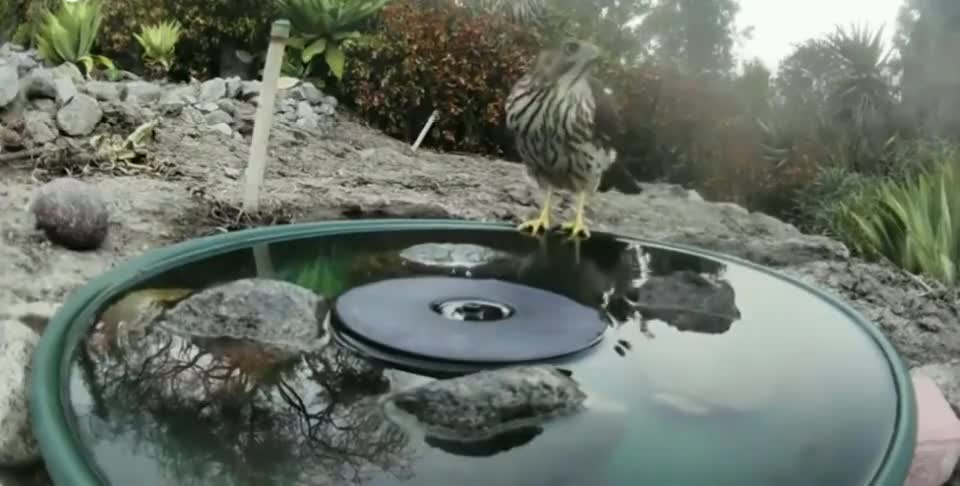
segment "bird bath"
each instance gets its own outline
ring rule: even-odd
[[[74,293],[51,321],[35,357],[31,388],[32,419],[47,468],[58,486],[140,485],[457,485],[710,484],[715,486],[824,484],[902,486],[914,449],[916,423],[914,397],[904,366],[880,332],[846,306],[809,287],[753,264],[700,250],[601,234],[576,245],[560,236],[530,237],[503,225],[466,222],[392,220],[281,226],[225,234],[160,249],[121,265]],[[245,298],[253,302],[246,315],[274,313],[278,328],[254,330],[271,345],[251,345],[252,318],[203,320],[204,307],[187,303],[211,291],[206,311],[223,313]],[[483,437],[436,431],[481,430],[481,421],[531,415],[533,408],[562,412],[535,422],[518,423]],[[530,366],[548,369],[496,388],[497,376]],[[504,392],[541,401],[498,411]],[[468,387],[433,389],[459,379],[490,375]],[[439,413],[458,394],[463,413]],[[317,325],[296,330],[296,318],[314,315]],[[254,289],[254,277],[269,279],[278,285]],[[230,339],[211,335],[219,326],[230,327]],[[583,397],[578,406],[566,409],[563,401]],[[289,294],[266,298],[281,285]]]

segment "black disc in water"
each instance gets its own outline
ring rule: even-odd
[[[467,363],[490,363],[503,364],[546,360],[568,355],[587,349],[599,342],[607,325],[598,311],[559,294],[500,280],[445,277],[417,277],[386,280],[351,289],[339,297],[334,307],[335,318],[346,331],[377,346],[427,359]]]

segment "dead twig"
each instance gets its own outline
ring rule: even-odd
[[[30,159],[50,153],[50,150],[42,149],[31,149],[10,153],[0,154],[0,163],[19,161],[26,159]]]

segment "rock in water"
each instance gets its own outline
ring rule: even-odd
[[[59,128],[68,135],[73,136],[85,136],[90,135],[101,120],[103,116],[103,112],[96,100],[87,94],[78,93],[68,103],[59,110],[56,117]]]
[[[401,423],[411,417],[430,436],[447,440],[468,441],[482,441],[515,429],[538,425],[553,417],[578,410],[586,398],[578,383],[556,368],[548,366],[529,366],[479,372],[454,379],[440,380],[409,390],[395,393],[385,400],[387,415]]]
[[[17,98],[19,91],[19,75],[17,66],[9,63],[0,64],[0,108],[7,106]]]
[[[34,331],[15,321],[0,321],[0,392],[3,396],[0,400],[0,467],[16,467],[29,465],[35,463],[40,459],[38,446],[32,432],[27,393],[32,356],[39,340],[38,336]]]
[[[37,227],[43,230],[51,241],[70,249],[80,251],[99,249],[107,235],[109,224],[109,212],[106,204],[94,187],[84,182],[70,178],[61,178],[51,181],[40,188],[33,201],[31,209],[36,219]]]
[[[228,338],[253,341],[278,347],[290,352],[311,352],[321,349],[330,340],[322,324],[329,308],[327,302],[310,290],[284,281],[254,278],[239,280],[207,289],[186,299],[167,312],[159,325],[173,333],[195,337],[210,338]]]

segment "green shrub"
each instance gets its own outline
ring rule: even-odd
[[[12,41],[20,45],[35,47],[36,36],[43,22],[43,13],[48,10],[52,11],[57,9],[63,0],[6,0],[14,6],[15,25],[12,37]]]
[[[171,69],[175,56],[175,49],[183,31],[178,21],[166,21],[159,23],[142,26],[140,33],[133,34],[143,50],[143,59],[147,66],[153,69],[158,70],[165,74]]]
[[[92,50],[98,35],[102,19],[100,0],[78,0],[71,2],[63,2],[55,13],[48,10],[43,13],[43,20],[36,38],[38,53],[44,61],[56,65],[69,62],[81,65],[89,77],[98,63],[115,74],[116,68],[111,60],[104,56],[92,54]]]
[[[297,77],[309,76],[315,58],[322,55],[330,73],[337,79],[342,79],[345,63],[344,42],[361,36],[358,27],[390,1],[388,0],[278,0],[281,16],[291,21],[292,35],[288,42],[288,55],[297,56],[288,64],[288,68],[298,68]]]
[[[423,145],[446,150],[465,151],[499,155],[512,150],[512,141],[504,128],[504,101],[510,89],[536,55],[538,48],[534,39],[522,29],[501,18],[490,16],[473,16],[449,0],[395,0],[384,8],[378,18],[379,34],[350,46],[344,82],[339,85],[341,97],[369,122],[393,136],[412,142],[434,110],[439,111],[439,117]]]
[[[174,71],[183,71],[199,78],[216,75],[219,64],[220,49],[227,46],[258,52],[266,49],[269,30],[276,13],[275,0],[104,0],[106,14],[100,44],[105,52],[118,60],[126,56],[126,61],[133,63],[139,62],[134,53],[138,52],[138,43],[131,33],[138,31],[141,25],[155,24],[168,19],[176,19],[182,24],[182,33],[177,46]]]
[[[955,189],[960,185],[959,158],[954,155],[904,180],[890,180],[868,187],[851,201],[840,206],[845,226],[853,228],[857,234],[848,243],[859,253],[869,257],[884,257],[908,271],[929,276],[949,285],[958,284],[958,265],[960,261],[960,193]]]
[[[18,18],[17,5],[14,0],[0,0],[0,44],[10,41],[13,37],[17,28]]]

